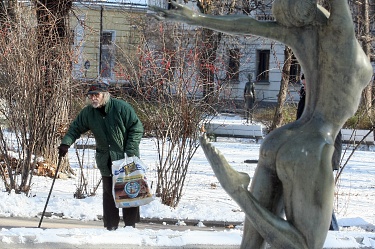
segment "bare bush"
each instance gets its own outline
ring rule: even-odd
[[[141,40],[136,58],[129,58],[124,52],[118,63],[121,67],[121,71],[128,75],[131,92],[125,90],[127,100],[132,103],[145,126],[146,134],[154,137],[158,154],[157,173],[158,177],[156,189],[156,194],[161,197],[162,203],[173,207],[177,206],[182,196],[186,176],[188,172],[188,166],[199,145],[198,139],[203,122],[215,113],[213,104],[209,104],[203,96],[204,84],[199,74],[200,50],[197,44],[197,34],[188,29],[183,29],[178,25],[171,25],[159,23],[154,26],[149,26],[140,32]],[[217,87],[210,94],[211,103],[219,104],[219,95],[222,89]]]
[[[27,7],[16,9],[20,11],[17,19],[4,19],[3,28],[0,32],[0,97],[1,103],[0,110],[4,121],[0,129],[0,153],[3,159],[0,173],[7,191],[14,190],[18,193],[23,192],[28,194],[37,160],[45,160],[56,164],[56,145],[60,135],[60,128],[66,119],[68,106],[67,97],[69,77],[69,50],[66,45],[68,37],[63,37],[52,31],[59,25],[53,25],[62,20],[50,17],[48,25],[44,23],[43,28],[35,15]],[[17,153],[17,162],[10,156],[12,152]],[[8,133],[12,133],[14,139],[9,140]],[[46,9],[38,9],[45,13]]]

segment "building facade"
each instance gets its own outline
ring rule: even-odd
[[[285,59],[285,45],[271,40],[255,36],[232,36],[223,34],[218,50],[219,63],[224,63],[228,66],[224,67],[217,65],[217,68],[225,69],[217,72],[216,83],[226,88],[224,92],[226,98],[238,100],[243,100],[244,88],[247,81],[251,78],[255,85],[256,95],[257,102],[277,102],[277,97],[279,93],[282,71]],[[291,102],[299,101],[299,96],[298,92],[301,86],[300,77],[303,72],[296,59],[292,57],[292,65],[290,69],[290,79],[286,101]],[[248,11],[251,17],[260,21],[274,21],[271,11],[271,7],[272,1],[262,0],[251,0]],[[149,0],[149,5],[155,5],[164,8],[169,8],[166,0]],[[189,1],[187,5],[192,8],[197,10],[196,3]],[[229,80],[227,76],[228,72],[232,72]]]
[[[139,17],[147,14],[147,4],[143,2],[134,2],[86,1],[75,2],[70,20],[73,53],[72,70],[73,78],[78,80],[85,81],[101,77],[111,83],[126,83],[131,77],[121,65],[135,58],[140,41],[139,31],[137,25],[139,21]],[[217,72],[217,83],[225,88],[225,97],[237,100],[242,100],[245,85],[249,78],[255,83],[257,102],[276,102],[279,91],[282,69],[285,58],[284,54],[285,46],[274,41],[254,36],[232,37],[224,34],[218,49],[219,62],[227,64],[222,71]],[[297,64],[292,74],[287,101],[298,101],[299,79],[301,71]],[[261,21],[272,20],[272,15],[267,11],[262,10],[261,12],[253,11],[253,17]],[[168,8],[168,1],[149,1],[148,5],[157,5]],[[232,72],[232,77],[228,80],[227,71]],[[193,8],[194,3],[190,3]]]
[[[74,3],[73,10],[70,19],[70,24],[72,36],[71,42],[73,55],[72,68],[72,74],[74,79],[83,81],[95,79],[100,77],[111,83],[117,83],[126,82],[129,78],[128,72],[127,74],[121,65],[132,60],[135,56],[139,42],[139,33],[137,24],[139,24],[139,18],[146,14],[147,5],[141,2],[137,3],[110,2],[108,1],[81,1]]]

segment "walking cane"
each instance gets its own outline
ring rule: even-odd
[[[45,212],[48,204],[51,193],[56,179],[62,159],[61,155],[60,157],[59,155],[58,163],[52,184],[50,189],[49,194],[47,198],[43,212],[39,223],[38,228],[40,228]]]

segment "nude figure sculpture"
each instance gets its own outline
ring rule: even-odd
[[[266,136],[261,146],[258,164],[249,189],[250,178],[247,174],[234,171],[222,154],[209,143],[205,136],[201,136],[201,145],[219,181],[228,194],[235,200],[245,213],[246,217],[241,248],[248,248],[252,249],[265,248],[267,241],[273,248],[318,249],[323,247],[327,234],[332,214],[334,193],[334,182],[331,163],[335,138],[347,119],[353,115],[358,107],[362,91],[371,79],[373,72],[370,62],[356,39],[350,11],[346,0],[332,0],[330,13],[317,4],[315,0],[275,0],[272,9],[276,22],[259,22],[247,16],[214,16],[201,14],[172,1],[174,9],[168,10],[152,7],[157,18],[183,22],[235,35],[251,34],[276,40],[285,44],[291,48],[304,70],[306,79],[310,83],[306,93],[306,106],[301,118],[275,130]],[[285,220],[280,214],[285,209]]]

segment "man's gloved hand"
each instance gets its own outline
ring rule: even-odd
[[[60,144],[60,146],[58,148],[58,152],[59,158],[60,158],[64,157],[67,153],[70,146],[64,144]]]

